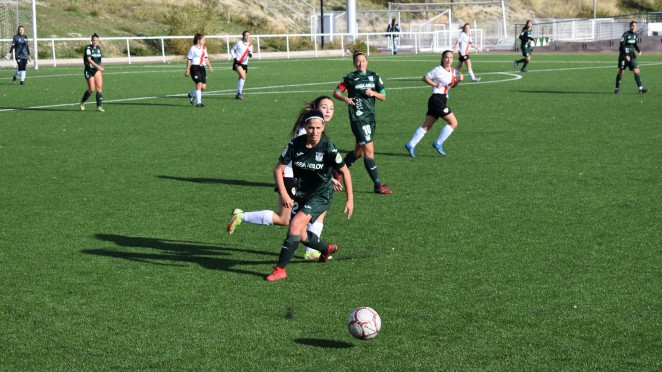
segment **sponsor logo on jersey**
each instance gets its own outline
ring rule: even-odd
[[[295,157],[299,157],[303,155],[305,153],[301,152],[297,152],[295,155]]]
[[[356,116],[360,116],[364,113],[362,111],[358,110],[356,112]]]
[[[323,168],[324,164],[312,163],[308,163],[299,161],[293,163],[297,168],[309,170],[319,170]]]

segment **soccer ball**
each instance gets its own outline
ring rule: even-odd
[[[370,307],[360,307],[351,312],[348,318],[348,331],[356,338],[364,340],[373,338],[379,333],[381,326],[381,319],[378,313]]]

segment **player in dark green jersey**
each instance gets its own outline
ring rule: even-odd
[[[84,60],[84,75],[87,82],[88,88],[85,92],[80,102],[80,109],[85,110],[85,103],[92,93],[96,92],[96,97],[97,111],[103,112],[102,101],[103,100],[102,89],[103,82],[102,73],[105,68],[101,65],[102,61],[102,55],[101,48],[99,45],[99,37],[95,32],[91,38],[91,43],[85,49],[83,58]]]
[[[12,79],[13,84],[15,84],[18,76],[20,76],[20,85],[24,85],[27,64],[30,60],[30,54],[27,36],[25,34],[25,30],[23,26],[19,26],[17,30],[17,35],[13,36],[12,42],[9,53],[11,55],[12,51],[14,52],[17,65],[17,68],[14,75]]]
[[[523,58],[519,60],[514,60],[514,67],[517,68],[519,63],[523,63],[522,68],[519,70],[522,72],[527,72],[526,68],[531,59],[532,49],[531,43],[536,41],[532,36],[532,30],[533,24],[531,20],[527,20],[526,24],[522,29],[519,36]]]
[[[636,52],[641,56],[641,51],[638,45],[638,34],[636,33],[638,25],[636,21],[633,20],[629,25],[629,31],[626,31],[622,36],[619,48],[618,71],[616,79],[615,93],[620,94],[620,85],[626,68],[629,68],[634,74],[639,93],[646,93],[649,89],[644,88],[641,81]]]
[[[344,162],[349,168],[363,155],[365,167],[374,183],[374,192],[380,194],[392,194],[391,190],[380,180],[376,163],[374,157],[374,147],[373,143],[376,125],[375,114],[375,99],[385,101],[385,89],[381,77],[374,72],[367,70],[368,60],[363,52],[355,52],[353,56],[353,63],[357,70],[345,75],[333,93],[334,98],[343,101],[348,105],[351,128],[356,140],[355,148],[345,156]],[[345,91],[349,92],[347,98],[343,95]]]
[[[285,268],[294,255],[298,245],[302,243],[321,252],[319,262],[328,262],[328,256],[338,251],[337,245],[324,243],[314,232],[307,229],[308,223],[313,223],[329,209],[333,198],[332,169],[343,175],[347,199],[344,210],[349,219],[353,212],[353,192],[350,172],[334,144],[329,141],[323,133],[325,125],[323,113],[319,110],[314,109],[307,112],[304,118],[306,129],[306,135],[299,136],[290,141],[288,145],[281,155],[274,170],[274,175],[284,207],[292,208],[292,214],[286,238],[282,246],[278,262],[273,271],[265,280],[272,281],[283,279],[287,276]],[[294,199],[291,198],[285,185],[283,173],[286,167],[291,161],[296,183],[296,193]]]

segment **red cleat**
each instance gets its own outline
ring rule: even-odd
[[[389,195],[393,193],[393,191],[386,186],[388,185],[383,184],[381,186],[375,187],[374,192],[378,194],[384,194]]]
[[[321,253],[319,258],[319,262],[327,262],[332,254],[335,254],[338,250],[338,246],[335,244],[328,244],[328,249],[326,253],[322,252]]]
[[[287,277],[285,268],[281,268],[275,265],[274,269],[271,274],[266,277],[265,278],[266,281],[274,281],[284,279]]]

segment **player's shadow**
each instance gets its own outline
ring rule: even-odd
[[[324,348],[342,349],[355,347],[354,345],[347,342],[330,340],[310,338],[300,338],[293,340],[299,344]]]
[[[195,183],[212,184],[222,184],[240,186],[263,187],[268,187],[272,188],[276,185],[273,183],[256,182],[252,181],[231,179],[207,178],[199,177],[179,177],[173,176],[159,175],[155,177],[163,179],[182,181]]]
[[[156,106],[163,107],[167,106],[172,107],[180,107],[185,106],[184,101],[180,104],[168,103],[144,102],[112,102],[114,103],[110,103],[114,106]],[[191,105],[186,102],[186,106]]]
[[[266,273],[237,268],[237,266],[273,264],[277,260],[278,252],[272,252],[225,247],[201,242],[172,240],[144,237],[137,237],[109,234],[95,234],[95,238],[102,241],[111,242],[120,247],[131,248],[126,250],[103,248],[84,249],[80,251],[85,254],[115,258],[157,265],[174,266],[184,266],[192,263],[211,270],[220,270],[240,274],[245,274],[263,277]],[[230,258],[234,253],[248,253],[268,257],[268,260],[248,260]]]
[[[518,90],[514,92],[521,93],[527,93],[550,94],[588,94],[592,95],[597,94],[609,94],[614,95],[613,91],[608,92],[600,91],[571,91],[551,90]]]

